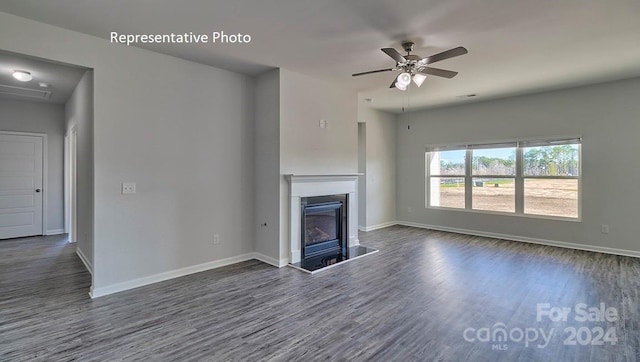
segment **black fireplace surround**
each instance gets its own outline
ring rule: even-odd
[[[346,235],[347,237],[347,195],[331,195],[329,196],[303,197],[301,200],[301,256],[302,260],[307,260],[322,257],[333,254],[346,254],[347,248]]]

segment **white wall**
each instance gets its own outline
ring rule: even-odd
[[[276,69],[259,76],[256,80],[255,132],[254,137],[255,152],[254,165],[255,173],[253,186],[255,197],[255,237],[254,251],[275,260],[279,259],[279,236],[280,215],[279,211],[280,143],[280,71]],[[267,226],[261,226],[264,222]]]
[[[335,85],[281,68],[280,73],[280,216],[280,259],[288,259],[289,247],[289,203],[288,182],[283,175],[288,174],[331,174],[358,173],[357,98],[356,93]],[[318,123],[322,119],[328,121],[328,128],[321,129]]]
[[[253,222],[252,195],[253,161],[252,128],[254,112],[253,80],[245,76],[132,47],[112,44],[105,40],[0,12],[0,49],[83,66],[94,69],[94,295],[134,286],[164,275],[168,272],[243,255],[252,251]],[[125,196],[120,195],[121,182],[137,182],[137,194]],[[220,245],[212,245],[213,234],[220,234]]]
[[[398,220],[431,225],[550,240],[635,251],[640,251],[640,224],[637,220],[640,213],[640,188],[636,186],[640,180],[640,149],[638,139],[640,132],[640,106],[639,98],[640,78],[604,84],[452,107],[443,108],[408,114],[399,120],[397,126],[397,206]],[[491,215],[458,211],[425,209],[425,174],[424,149],[427,144],[494,141],[504,139],[545,137],[582,134],[583,138],[582,222],[536,219],[523,217]],[[602,224],[610,224],[610,233],[606,235],[599,232]]]
[[[65,105],[65,131],[68,136],[72,127],[76,125],[77,133],[77,169],[76,173],[77,203],[77,247],[88,261],[90,269],[94,262],[94,237],[93,233],[94,221],[94,182],[93,177],[94,173],[93,142],[94,135],[93,104],[93,70],[88,70],[82,77],[71,96]]]
[[[47,220],[43,220],[47,233],[61,233],[64,229],[64,189],[63,168],[64,138],[64,109],[62,105],[0,99],[0,130],[39,133],[47,134],[47,153],[48,173],[45,177],[47,178]]]
[[[361,108],[359,118],[365,122],[366,154],[366,219],[365,228],[375,228],[395,222],[396,218],[396,174],[395,170],[396,154],[396,121],[394,115],[384,112],[367,108]]]

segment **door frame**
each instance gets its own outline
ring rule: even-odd
[[[65,135],[64,154],[64,192],[65,196],[64,231],[69,234],[69,243],[77,242],[77,149],[78,145],[77,136],[77,124],[72,124]]]
[[[42,223],[41,227],[42,235],[47,235],[48,215],[47,216],[48,202],[47,203],[48,195],[48,151],[47,134],[43,133],[20,132],[14,131],[8,131],[0,130],[0,134],[5,135],[27,136],[34,137],[42,137]]]

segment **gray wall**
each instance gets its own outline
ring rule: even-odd
[[[77,126],[77,169],[76,173],[77,191],[77,246],[85,257],[92,268],[94,260],[94,241],[93,230],[94,220],[93,177],[94,171],[93,154],[93,71],[89,70],[82,77],[72,95],[65,105],[65,126],[67,136],[73,126]]]
[[[366,227],[366,155],[366,123],[362,122],[358,122],[358,172],[362,174],[358,178],[358,196],[359,194],[358,203],[358,227],[361,229]],[[360,108],[358,111],[360,117]]]
[[[280,97],[279,93],[280,85],[280,70],[272,70],[256,78],[256,95],[254,141],[255,148],[254,167],[255,171],[253,188],[255,197],[255,235],[254,248],[255,252],[262,254],[273,259],[272,263],[279,259],[279,235],[280,215],[279,211],[280,143]],[[261,226],[264,222],[267,226]]]
[[[636,187],[640,179],[640,149],[638,145],[640,105],[638,101],[640,78],[616,82],[472,104],[413,113],[401,117],[397,123],[397,218],[401,221],[484,232],[582,244],[627,250],[640,251],[640,223],[636,220],[640,214],[640,188]],[[425,209],[425,172],[424,151],[427,144],[494,141],[504,139],[547,137],[567,135],[583,135],[582,222],[560,221],[455,211]],[[610,224],[610,233],[605,235],[599,231],[602,224]]]
[[[88,67],[94,69],[94,272],[93,293],[115,289],[134,280],[249,253],[253,250],[252,206],[254,89],[253,80],[249,77],[133,47],[111,44],[106,40],[56,27],[0,12],[0,49]],[[120,192],[121,182],[137,182],[137,194],[124,196]],[[220,234],[220,245],[212,245],[213,234]]]
[[[315,174],[357,173],[357,100],[355,92],[329,83],[281,68],[280,100],[281,120],[280,132],[281,164],[281,173]],[[321,119],[328,120],[328,127],[322,130],[318,124]]]
[[[396,156],[396,121],[394,115],[376,110],[365,108],[362,112],[360,119],[366,122],[365,132],[366,144],[366,220],[365,228],[373,228],[396,222],[396,174],[395,170]]]
[[[280,68],[280,174],[331,174],[358,173],[357,98],[356,93],[323,81]],[[289,205],[288,182],[282,175],[280,181],[280,259],[286,259],[289,255]],[[318,124],[321,119],[328,120],[328,127],[322,130]]]
[[[255,161],[254,189],[255,195],[255,251],[267,257],[271,264],[281,265],[289,258],[289,185],[284,174],[333,174],[357,172],[358,155],[357,146],[356,94],[322,81],[284,69],[277,69],[257,77],[255,92],[256,96],[254,141]],[[318,124],[322,118],[330,122],[327,128],[321,129]],[[266,222],[266,227],[259,225]]]
[[[39,133],[47,133],[47,154],[48,172],[46,176],[48,185],[47,196],[47,220],[43,220],[47,232],[54,232],[61,233],[64,229],[64,165],[63,161],[64,149],[64,109],[62,105],[0,99],[0,130]]]

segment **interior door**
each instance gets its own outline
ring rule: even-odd
[[[0,239],[38,235],[43,235],[43,138],[38,136],[7,134],[0,134]]]

